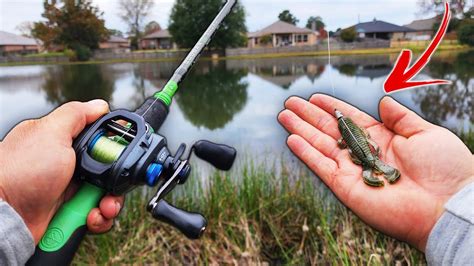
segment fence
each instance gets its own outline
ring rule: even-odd
[[[186,57],[187,51],[180,50],[178,51],[148,51],[140,52],[118,53],[105,53],[103,52],[95,53],[92,60],[102,61],[113,60],[142,60],[165,59],[180,59]]]
[[[69,62],[69,61],[68,57],[64,56],[49,56],[45,57],[39,56],[30,56],[32,57],[24,56],[7,56],[5,57],[0,57],[0,63],[52,63],[64,63]]]
[[[398,48],[417,47],[427,47],[431,42],[431,40],[426,40],[428,41],[393,41],[390,43],[390,47],[393,48]],[[458,41],[456,40],[443,40],[441,44],[442,45],[458,45]]]
[[[328,51],[327,42],[326,42],[311,46],[288,46],[282,47],[260,48],[246,48],[226,49],[226,56],[231,57],[237,56],[254,55],[272,54],[301,53],[307,53],[321,51]],[[356,42],[350,43],[346,43],[334,41],[331,42],[331,50],[353,50],[362,49],[385,48],[390,48],[390,41],[378,40],[376,41]]]

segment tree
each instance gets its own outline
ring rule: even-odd
[[[154,5],[154,0],[120,0],[119,3],[120,12],[119,15],[124,22],[128,25],[129,29],[129,34],[132,36],[131,43],[132,48],[139,49],[139,40],[141,36],[142,26],[143,21],[149,14]]]
[[[198,40],[218,13],[226,0],[203,0],[199,1],[193,0],[177,0],[172,10],[170,18],[169,29],[174,41],[181,47],[186,48],[192,47]],[[244,45],[246,41],[245,11],[242,5],[238,2],[217,31],[208,47],[223,49],[227,47],[239,47]]]
[[[112,29],[108,29],[109,35],[112,36],[124,37],[122,32],[120,30]]]
[[[279,20],[285,22],[295,25],[300,21],[292,14],[291,14],[289,10],[283,10],[278,16]]]
[[[17,25],[15,29],[20,32],[22,36],[28,37],[32,37],[32,31],[34,27],[34,23],[26,21],[24,22],[23,22],[18,25]]]
[[[105,21],[100,17],[104,14],[96,7],[92,6],[91,2],[87,0],[63,0],[60,6],[56,0],[44,0],[44,12],[42,15],[47,21],[34,23],[32,34],[35,38],[40,39],[47,48],[58,46],[74,50],[79,60],[87,60],[91,54],[91,50],[98,48],[100,42],[108,38],[108,31],[105,26]]]
[[[418,5],[420,8],[420,12],[426,14],[434,12],[438,14],[443,14],[445,10],[445,1],[435,0],[418,0]],[[453,18],[463,14],[469,6],[470,5],[467,5],[465,0],[448,0],[446,1],[450,3],[450,7],[453,14]]]
[[[470,21],[472,22],[465,22],[460,25],[458,30],[457,33],[458,37],[458,41],[462,44],[465,44],[471,46],[471,47],[474,46],[474,21]]]
[[[345,42],[352,42],[356,39],[357,35],[357,33],[354,27],[352,27],[342,30],[340,35],[341,39]]]
[[[150,21],[145,27],[144,34],[146,35],[154,32],[159,31],[162,29],[159,23],[155,21]]]
[[[325,27],[325,23],[323,22],[321,17],[319,16],[313,17],[315,16],[311,16],[308,20],[305,28],[312,29],[314,22],[316,25],[316,31],[319,31],[324,29]]]

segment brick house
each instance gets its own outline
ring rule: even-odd
[[[318,41],[319,33],[315,31],[305,28],[301,28],[286,22],[278,21],[261,30],[256,32],[251,32],[247,34],[249,48],[268,47],[296,46],[315,45]]]
[[[407,27],[397,25],[383,21],[377,20],[374,17],[374,21],[359,23],[348,28],[355,28],[358,38],[363,40],[378,39],[388,40],[395,41],[403,40],[407,39],[407,34],[414,31],[414,30]],[[340,35],[341,31],[336,32],[336,36]]]
[[[418,41],[422,41],[431,40],[431,38],[434,34],[434,27],[435,23],[441,20],[441,19],[437,17],[432,18],[419,20],[415,20],[409,24],[408,24],[404,26],[413,29],[413,32],[407,33],[407,38],[411,40]]]
[[[39,53],[40,47],[35,39],[30,38],[10,33],[4,31],[0,31],[0,55],[4,56],[14,54],[24,54]]]
[[[129,52],[130,50],[130,41],[127,39],[117,36],[110,36],[108,40],[100,43],[99,45],[99,49],[102,50],[115,52],[119,53],[120,52]]]
[[[166,28],[165,30],[161,30],[153,32],[143,37],[140,41],[140,45],[141,49],[147,50],[148,49],[177,49],[177,44],[172,41],[172,37],[170,33]]]

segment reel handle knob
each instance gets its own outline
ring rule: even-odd
[[[170,204],[164,200],[160,200],[151,212],[154,218],[171,225],[179,230],[190,239],[199,239],[205,230],[207,225],[207,221],[201,214],[197,213],[188,212],[180,209]]]
[[[223,144],[218,144],[208,141],[204,140],[200,140],[194,144],[193,149],[194,147],[194,152],[196,156],[208,162],[218,169],[226,171],[231,168],[235,160],[237,152],[234,148]]]

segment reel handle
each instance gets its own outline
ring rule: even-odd
[[[156,205],[151,211],[152,215],[154,218],[171,225],[179,230],[190,239],[199,239],[205,230],[207,225],[207,221],[202,215],[198,213],[188,212],[178,208],[170,204],[164,200],[160,200]]]
[[[196,142],[193,147],[195,155],[200,158],[208,162],[218,169],[226,171],[231,168],[236,158],[237,152],[234,148],[227,145],[222,144],[218,144],[205,140],[201,140]]]

